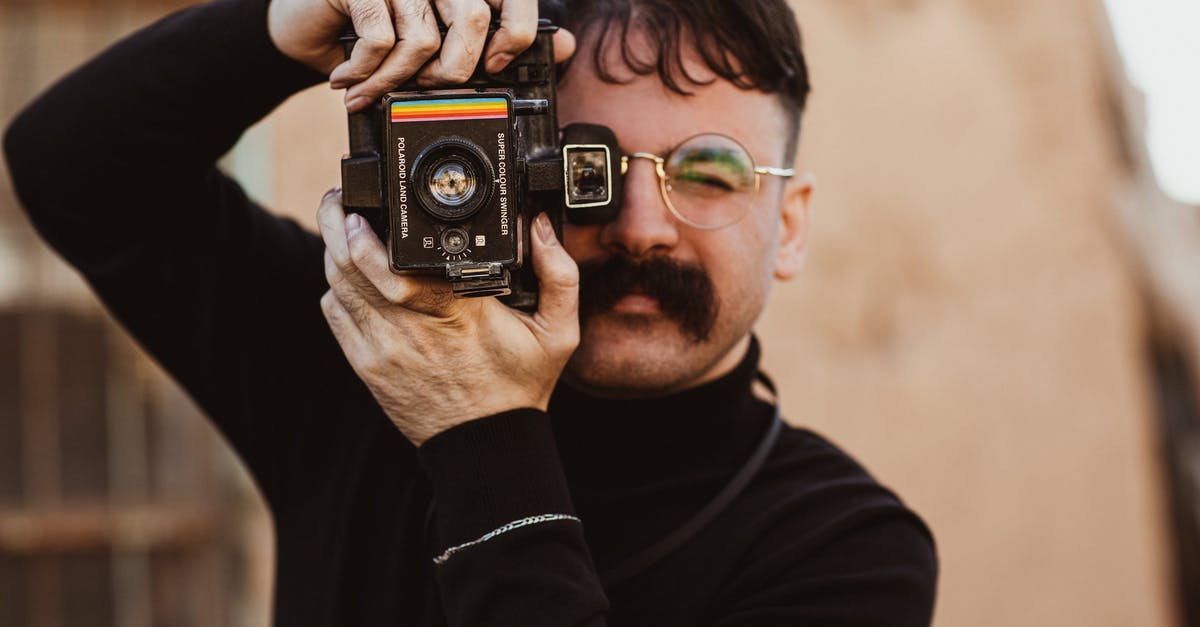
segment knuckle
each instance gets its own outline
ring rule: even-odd
[[[364,90],[370,89],[374,93],[382,94],[392,89],[412,76],[414,72],[418,69],[418,65],[410,63],[417,55],[405,55],[404,64],[388,64],[385,70],[378,72],[365,82]]]
[[[465,25],[474,30],[486,31],[491,21],[491,11],[485,2],[479,2],[472,5],[463,17]]]
[[[389,283],[385,297],[392,304],[408,307],[412,304],[413,300],[417,293],[417,287],[413,285],[413,278],[408,276],[398,276],[395,281]]]
[[[386,377],[390,369],[389,362],[383,355],[378,352],[372,352],[359,358],[359,367],[367,377],[379,379]]]
[[[463,83],[470,79],[473,72],[473,68],[465,64],[446,67],[443,73],[444,78],[451,83]]]
[[[392,305],[402,305],[406,296],[406,292],[401,283],[397,281],[387,281],[383,285],[378,286],[378,290],[383,299]]]
[[[431,56],[437,52],[441,45],[441,39],[437,32],[423,29],[410,35],[405,38],[403,44],[412,54],[427,58]]]
[[[569,271],[564,269],[557,272],[554,276],[554,280],[563,290],[578,291],[580,284],[580,279],[577,271]]]
[[[348,67],[341,79],[351,83],[360,83],[370,75],[370,70],[364,66],[355,65]]]
[[[522,23],[504,28],[508,36],[507,47],[514,52],[524,50],[534,43],[536,36],[536,25],[532,23],[520,22]]]
[[[360,266],[364,262],[369,260],[371,250],[365,238],[356,236],[348,239],[347,245],[350,259],[355,265]]]
[[[430,2],[412,2],[402,4],[394,7],[395,19],[398,25],[405,24],[420,24],[431,23],[434,17],[433,8]]]
[[[350,8],[350,18],[360,32],[360,39],[375,39],[379,40],[386,39],[385,33],[389,32],[391,22],[389,12],[385,4],[376,0],[355,2]]]
[[[369,34],[360,38],[358,45],[364,46],[365,50],[376,55],[384,54],[392,48],[395,43],[394,36],[390,37],[386,37],[381,34]]]
[[[368,304],[359,300],[351,299],[351,302],[343,304],[343,307],[352,320],[366,320],[371,312]]]
[[[400,81],[392,79],[389,75],[384,75],[378,72],[362,77],[357,87],[359,96],[366,97],[371,100],[377,100],[384,93],[388,90],[388,85],[393,85]]]
[[[542,280],[550,284],[563,291],[578,291],[580,284],[580,277],[577,269],[555,264],[547,264],[542,273]]]
[[[320,307],[327,318],[332,319],[336,317],[338,308],[336,296],[333,294],[332,290],[327,290],[320,299]]]
[[[352,261],[348,258],[342,258],[346,254],[342,252],[335,252],[329,249],[329,259],[333,266],[333,270],[336,270],[336,274],[339,279],[343,278],[353,266]]]

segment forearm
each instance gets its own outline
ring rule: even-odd
[[[421,448],[421,458],[432,479],[436,506],[435,535],[440,555],[437,576],[449,624],[493,627],[503,625],[604,626],[608,603],[595,572],[584,538],[582,523],[575,518],[547,414],[527,409],[504,413],[463,424],[433,438]]]
[[[266,31],[265,0],[223,0],[182,10],[126,38],[63,79],[27,107],[16,119],[5,136],[5,150],[17,194],[42,232],[74,262],[86,261],[99,243],[116,237],[124,241],[185,226],[189,217],[170,210],[178,198],[201,193],[217,158],[231,147],[243,131],[292,93],[320,80],[321,76],[281,55],[271,44]]]
[[[330,400],[327,370],[339,373],[336,348],[315,304],[324,288],[318,240],[297,225],[266,213],[214,165],[246,128],[295,91],[321,78],[275,51],[265,31],[265,0],[223,0],[183,10],[128,37],[69,75],[29,105],[5,134],[5,151],[17,193],[41,235],[86,277],[111,312],[197,401],[250,464],[269,499],[287,482],[272,452],[303,441]],[[312,439],[328,443],[330,437],[323,431]]]

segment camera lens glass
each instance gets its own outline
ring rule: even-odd
[[[436,140],[419,153],[413,164],[413,178],[417,195],[422,208],[439,221],[459,222],[469,219],[473,214],[486,205],[494,194],[494,170],[486,153],[475,143],[460,137],[449,137]]]
[[[456,207],[468,201],[473,196],[476,186],[476,178],[467,165],[459,161],[452,160],[443,163],[433,170],[428,183],[431,194],[437,201],[446,205]]]

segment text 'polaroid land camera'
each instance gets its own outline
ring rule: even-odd
[[[480,65],[468,83],[456,89],[421,90],[410,81],[366,110],[349,115],[350,154],[342,160],[343,201],[346,211],[362,214],[389,249],[392,270],[445,276],[458,296],[504,296],[506,304],[526,311],[537,308],[537,291],[530,260],[530,225],[537,213],[546,212],[560,238],[563,216],[580,225],[611,221],[620,201],[620,154],[612,131],[602,126],[575,124],[561,130],[557,127],[555,77],[552,35],[558,28],[542,18],[534,44],[499,73],[489,74]],[[356,37],[350,31],[342,37],[348,57]],[[499,27],[494,21],[488,37]]]

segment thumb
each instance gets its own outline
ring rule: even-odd
[[[536,217],[532,228],[533,234],[532,258],[534,271],[539,283],[539,302],[538,313],[552,329],[560,328],[564,325],[578,325],[579,273],[577,265],[561,245],[546,214],[542,213]]]
[[[572,32],[560,27],[553,35],[554,57],[555,63],[561,63],[565,61],[573,55],[576,49],[576,39]]]

